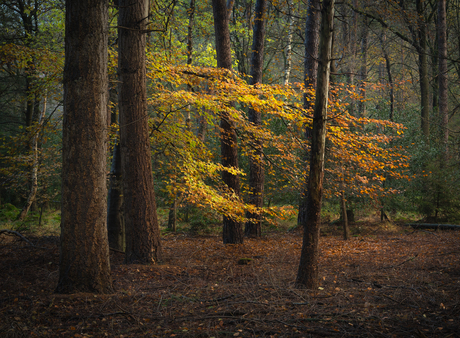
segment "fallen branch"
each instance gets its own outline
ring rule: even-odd
[[[444,224],[440,224],[422,223],[407,223],[406,226],[410,226],[415,229],[420,229],[447,230],[460,230],[460,225]]]
[[[25,241],[32,246],[35,246],[32,242],[18,232],[16,231],[4,229],[2,230],[0,230],[0,236],[2,233],[13,234],[19,237],[23,240]]]

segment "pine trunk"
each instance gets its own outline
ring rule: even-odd
[[[108,78],[107,73],[108,15],[108,0],[66,0],[64,92],[63,146],[61,232],[61,246],[59,272],[59,282],[55,292],[62,293],[88,292],[103,293],[113,292],[112,286],[106,223],[107,208],[106,201],[107,103]]]
[[[157,218],[155,196],[153,182],[147,108],[145,51],[146,45],[146,27],[148,20],[148,0],[119,0],[118,37],[119,55],[118,60],[119,82],[120,139],[123,185],[124,210],[126,234],[126,249],[125,262],[147,264],[156,262],[161,259],[161,248],[159,227]]]

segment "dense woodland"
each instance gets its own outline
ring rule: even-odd
[[[448,231],[460,220],[460,94],[460,3],[455,0],[305,0],[211,0],[0,0],[0,319],[0,336],[81,337],[185,337],[283,337],[327,336],[354,337],[458,337],[460,309],[459,233]],[[45,222],[54,223],[52,232],[45,232]],[[411,222],[415,229],[400,224]]]
[[[348,221],[357,210],[379,210],[382,220],[392,220],[403,214],[413,214],[427,222],[454,223],[460,218],[459,146],[460,2],[447,0],[383,1],[352,0],[342,1],[196,1],[81,1],[14,0],[0,2],[0,107],[0,199],[2,207],[20,207],[19,219],[25,219],[30,211],[61,207],[61,274],[57,292],[67,293],[82,289],[97,292],[111,291],[108,247],[125,252],[125,263],[153,263],[162,260],[160,226],[175,231],[179,219],[191,224],[221,223],[223,243],[242,244],[245,237],[260,237],[264,227],[276,225],[279,220],[296,217],[299,228],[304,228],[304,241],[297,279],[298,287],[315,287],[317,283],[318,238],[322,207],[334,212],[343,224],[345,240],[350,237]],[[157,207],[170,210],[167,224],[158,223]],[[80,263],[94,257],[85,267],[88,275],[83,279]]]

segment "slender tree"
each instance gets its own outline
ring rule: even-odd
[[[106,193],[107,109],[107,91],[108,85],[107,68],[108,20],[108,0],[66,0],[64,93],[62,192],[61,229],[61,246],[59,272],[59,282],[55,292],[62,293],[87,292],[107,293],[112,291],[106,223]]]
[[[155,196],[153,182],[147,108],[145,51],[146,45],[146,27],[148,20],[148,0],[119,0],[118,37],[119,54],[118,59],[119,83],[120,136],[121,162],[123,181],[124,212],[126,235],[126,248],[125,263],[152,263],[161,259],[161,247],[159,227],[157,218]]]
[[[309,0],[308,2],[305,35],[305,45],[304,68],[305,72],[304,77],[305,88],[316,87],[317,82],[318,66],[319,34],[321,19],[320,4],[320,0]],[[306,185],[301,194],[299,206],[298,221],[298,225],[304,224],[306,220],[308,187]],[[309,98],[305,93],[303,105],[305,109],[311,109],[311,103]],[[311,130],[307,127],[305,131],[305,137],[308,141],[311,137]],[[305,153],[305,162],[309,161],[309,152],[306,148]],[[308,177],[306,177],[306,182],[308,182]]]
[[[266,0],[257,0],[255,7],[255,21],[253,31],[253,40],[251,61],[250,84],[255,85],[262,82],[264,48]],[[262,145],[262,141],[253,135],[252,136],[254,152],[249,159],[250,170],[249,181],[250,188],[249,197],[249,203],[253,205],[257,208],[263,208],[264,178],[263,155]],[[261,237],[261,216],[259,212],[254,213],[248,212],[246,216],[251,220],[245,223],[245,236]],[[251,108],[247,112],[249,120],[256,127],[261,127],[261,113]]]
[[[330,71],[334,9],[335,0],[324,0],[322,3],[321,16],[321,24],[319,54],[319,64],[312,133],[310,168],[308,184],[307,206],[306,219],[302,225],[304,229],[303,242],[298,272],[296,282],[296,286],[300,288],[316,288],[318,283],[318,261],[319,249],[320,217],[322,201],[326,134],[326,126]]]
[[[439,99],[439,114],[441,122],[442,136],[442,141],[444,144],[444,159],[447,160],[448,150],[448,141],[449,135],[448,124],[449,120],[448,111],[448,85],[447,46],[447,30],[446,7],[446,0],[438,0],[437,4],[438,14],[437,30],[438,40],[438,51],[439,55],[438,59],[439,65],[438,83]]]
[[[230,71],[232,68],[232,63],[229,24],[229,17],[225,0],[212,0],[214,20],[217,60],[217,67],[226,69]],[[234,123],[227,111],[222,110],[220,127],[221,129],[221,162],[224,167],[229,167],[238,168],[237,137]],[[234,244],[243,243],[243,232],[240,222],[230,217],[224,215],[223,220],[223,242],[226,244]],[[238,175],[225,171],[222,174],[223,181],[227,186],[230,191],[237,195],[240,193],[240,185]]]

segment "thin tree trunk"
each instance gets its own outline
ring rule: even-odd
[[[266,0],[257,0],[255,8],[255,22],[253,32],[253,38],[250,79],[250,85],[256,85],[262,82],[265,30],[265,22]],[[250,171],[249,180],[249,203],[260,210],[263,206],[264,182],[264,170],[262,142],[257,136],[252,135],[253,144],[255,149],[254,154],[250,155],[249,160]],[[244,235],[254,237],[261,237],[261,215],[258,211],[254,213],[248,212],[246,217],[253,220],[246,222]],[[253,123],[256,128],[261,126],[262,121],[260,112],[250,108],[248,112],[249,122]]]
[[[124,210],[126,234],[126,248],[125,263],[134,263],[149,264],[161,260],[161,247],[159,227],[157,217],[155,196],[153,182],[148,120],[146,89],[146,69],[145,65],[146,57],[145,53],[146,43],[146,27],[148,20],[148,0],[119,0],[118,37],[119,50],[118,65],[120,87],[119,92],[120,128],[120,138],[123,186]]]
[[[122,189],[123,185],[122,178],[120,146],[118,141],[113,150],[112,162],[110,176],[108,198],[108,208],[107,223],[109,244],[111,248],[121,251],[125,251],[125,228],[123,210],[123,198]]]
[[[368,26],[367,17],[363,17],[361,35],[361,61],[360,74],[359,91],[360,99],[358,102],[358,109],[360,117],[364,117],[366,113],[366,102],[365,104],[366,96],[366,91],[367,71],[368,73],[367,66],[367,60],[368,38]]]
[[[307,15],[305,33],[305,48],[304,65],[305,73],[304,80],[305,88],[316,88],[318,69],[318,65],[319,35],[321,15],[320,17],[320,0],[308,0]],[[299,210],[297,223],[299,227],[306,222],[308,188],[307,183],[301,192],[299,204]],[[304,109],[312,109],[310,98],[305,93],[303,105]],[[307,142],[305,142],[305,157],[306,169],[310,158],[310,153]],[[305,138],[307,141],[311,139],[311,128],[306,125],[305,134]],[[308,174],[307,174],[304,182],[308,182]]]
[[[448,125],[449,120],[448,111],[448,81],[447,74],[448,76],[447,55],[447,34],[446,11],[446,0],[438,0],[438,21],[437,25],[439,61],[438,87],[439,93],[439,114],[441,122],[442,137],[442,141],[444,144],[444,162],[446,162],[448,158],[448,140],[449,136]]]
[[[18,218],[20,221],[24,220],[28,213],[33,203],[35,202],[38,189],[39,150],[38,142],[40,133],[42,132],[42,128],[46,109],[47,98],[45,96],[44,100],[43,109],[40,114],[38,118],[38,122],[37,129],[33,138],[32,144],[33,160],[31,172],[31,187],[28,198],[26,204],[23,208]]]
[[[430,124],[429,117],[430,113],[429,98],[429,86],[430,88],[428,66],[427,43],[426,25],[424,17],[423,0],[416,0],[416,6],[418,17],[418,33],[419,42],[417,45],[417,50],[419,57],[419,65],[421,97],[421,130],[426,139],[429,139],[430,129]]]
[[[327,112],[329,85],[333,25],[335,0],[323,0],[321,13],[322,17],[321,22],[319,65],[312,134],[312,138],[310,168],[307,203],[307,213],[306,222],[302,224],[304,229],[303,242],[298,272],[296,282],[296,287],[314,289],[318,286],[318,269],[319,241],[323,184]]]
[[[293,5],[292,0],[288,0],[287,2],[289,10],[288,17],[288,30],[286,50],[286,58],[284,78],[284,85],[288,85],[289,83],[290,76],[292,65],[292,42],[294,26],[294,17],[292,13],[293,9]]]
[[[108,0],[66,0],[64,92],[63,146],[61,222],[61,245],[59,271],[59,281],[55,291],[59,293],[91,292],[100,293],[109,293],[113,291],[112,285],[106,222],[107,212],[106,162],[107,148],[107,91],[108,87],[107,66],[108,24]]]
[[[229,17],[225,0],[212,0],[216,44],[217,62],[217,67],[232,70],[232,65],[229,25]],[[220,111],[221,117],[221,121],[220,125],[221,131],[221,162],[224,167],[234,168],[238,168],[237,137],[234,123],[226,110]],[[234,244],[243,243],[243,232],[240,222],[224,214],[223,221],[223,244]],[[223,182],[227,185],[228,189],[238,196],[240,193],[240,185],[238,176],[228,172],[224,171],[222,175]]]

